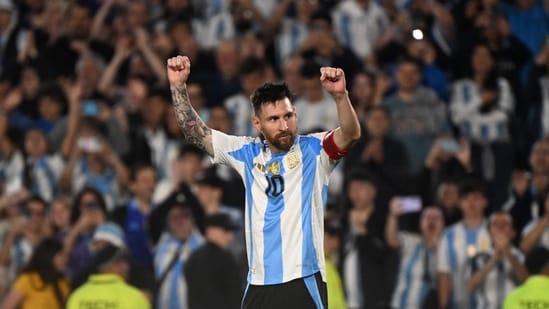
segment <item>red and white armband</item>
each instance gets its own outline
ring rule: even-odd
[[[324,151],[325,151],[330,159],[334,160],[338,160],[345,156],[348,152],[350,150],[346,149],[342,149],[336,145],[334,138],[334,132],[333,130],[329,132],[324,136],[323,143],[322,143]]]

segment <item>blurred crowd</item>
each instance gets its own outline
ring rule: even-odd
[[[257,135],[251,124],[250,93],[265,82],[285,81],[294,93],[300,134],[337,128],[337,108],[318,80],[321,65],[343,68],[349,93],[362,125],[362,137],[332,174],[325,214],[325,248],[330,308],[500,308],[506,295],[532,274],[543,271],[544,254],[525,260],[527,253],[549,246],[549,1],[535,0],[0,0],[0,296],[3,308],[101,308],[116,300],[122,308],[239,308],[247,271],[244,231],[244,188],[236,172],[224,166],[212,165],[205,152],[185,143],[173,108],[164,66],[167,58],[180,54],[191,58],[192,72],[187,87],[192,105],[210,128],[237,135]]]

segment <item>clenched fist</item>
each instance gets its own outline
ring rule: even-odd
[[[190,73],[190,69],[191,65],[190,60],[187,56],[178,56],[176,57],[172,57],[167,60],[167,74],[170,85],[176,87],[184,86],[187,80]]]

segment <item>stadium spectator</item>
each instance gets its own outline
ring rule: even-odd
[[[441,242],[437,248],[437,264],[438,280],[439,302],[440,308],[447,308],[447,306],[455,306],[458,308],[463,308],[471,306],[469,294],[467,287],[466,269],[470,262],[472,257],[479,253],[487,253],[491,246],[491,241],[486,226],[484,211],[488,206],[488,202],[482,186],[478,181],[468,180],[463,182],[460,187],[460,205],[463,215],[463,219],[455,224],[446,228]]]
[[[194,218],[191,210],[186,201],[180,202],[174,201],[169,206],[166,222],[166,229],[158,242],[154,258],[156,285],[156,304],[157,308],[187,308],[188,304],[188,289],[184,274],[187,260],[193,251],[200,247],[204,241],[203,237],[197,229],[194,222]]]
[[[66,261],[66,256],[63,251],[63,244],[54,238],[46,238],[37,245],[28,263],[18,276],[3,303],[2,308],[7,309],[21,308],[21,309],[42,307],[47,308],[65,308],[65,304],[70,291],[69,283],[64,274],[64,269]]]
[[[388,246],[399,250],[400,260],[399,271],[396,288],[392,297],[391,308],[437,308],[436,257],[437,247],[440,242],[444,227],[444,219],[440,208],[434,207],[427,207],[422,210],[420,222],[420,235],[399,230],[399,216],[407,211],[402,197],[396,197],[389,203],[390,210],[385,228],[385,238]]]
[[[36,196],[32,196],[21,204],[21,217],[17,220],[13,220],[9,232],[3,241],[0,251],[0,264],[8,269],[8,281],[12,281],[28,262],[32,255],[37,245],[45,238],[50,235],[47,222],[47,213],[49,205],[42,199]]]
[[[376,196],[378,191],[373,178],[364,172],[356,171],[348,176],[347,183],[347,192],[350,203],[348,215],[349,226],[345,236],[342,260],[342,273],[349,309],[370,308],[386,308],[390,305],[390,301],[393,290],[398,262],[398,255],[385,243],[384,231],[387,211],[378,200]]]
[[[548,263],[549,259],[549,250],[546,248],[539,247],[534,249],[527,255],[525,263],[528,271],[531,275],[522,285],[506,296],[503,306],[504,309],[509,309],[516,308],[520,306],[535,307],[547,307],[549,304],[549,298],[546,292],[549,286],[549,282],[547,278],[549,275],[549,267]]]
[[[493,212],[490,216],[488,224],[488,229],[493,246],[486,252],[480,252],[471,258],[469,266],[470,278],[468,282],[468,288],[469,292],[474,293],[475,301],[475,306],[485,308],[502,308],[504,297],[518,285],[526,279],[528,273],[523,263],[524,258],[522,254],[516,247],[512,246],[513,232],[512,218],[508,213],[502,212]]]
[[[152,201],[152,199],[156,184],[156,173],[154,167],[148,164],[136,165],[132,170],[130,189],[133,195],[127,204],[117,207],[112,214],[113,221],[119,225],[124,231],[129,257],[133,260],[142,264],[146,267],[153,268],[153,250],[151,240],[148,234],[150,215],[155,206]]]
[[[358,167],[360,167],[377,176],[378,181],[376,184],[383,194],[387,195],[394,191],[401,191],[404,185],[405,180],[408,176],[408,156],[403,144],[394,138],[389,134],[390,124],[390,116],[388,111],[384,107],[378,106],[372,106],[366,111],[363,120],[363,124],[365,131],[362,138],[357,142],[349,153],[344,162],[344,168],[346,175]]]
[[[445,107],[432,89],[421,86],[420,83],[422,76],[422,64],[417,60],[410,57],[404,57],[398,62],[396,74],[397,88],[396,93],[384,99],[382,105],[388,109],[391,116],[391,132],[400,142],[404,144],[410,159],[410,172],[414,173],[418,171],[423,163],[432,144],[436,137],[449,129],[446,117],[446,112]]]
[[[87,307],[102,307],[106,308],[116,306],[124,308],[146,309],[151,307],[150,303],[142,292],[126,283],[129,267],[125,250],[112,245],[108,245],[95,254],[93,261],[95,270],[86,283],[72,293],[67,302],[67,309],[73,309]]]
[[[241,307],[241,297],[244,287],[241,273],[236,260],[229,250],[234,238],[235,232],[238,228],[233,222],[232,218],[228,214],[219,213],[206,216],[205,221],[205,242],[190,255],[186,263],[184,270],[185,279],[188,286],[188,309],[203,308],[219,308],[236,309]]]
[[[320,69],[320,65],[313,61],[306,61],[300,69],[302,96],[296,99],[295,104],[296,113],[300,115],[298,119],[298,131],[302,133],[309,132],[318,131],[318,129],[324,130],[337,126],[338,120],[336,106],[333,99],[323,88],[318,76]]]
[[[210,216],[216,214],[227,214],[236,228],[234,232],[234,241],[230,244],[229,249],[239,260],[244,258],[245,253],[244,224],[244,213],[233,205],[227,205],[223,204],[224,196],[230,193],[232,194],[237,192],[226,190],[226,181],[219,176],[221,168],[219,165],[213,165],[205,170],[199,177],[197,181],[197,189],[196,194],[206,216]]]
[[[107,217],[107,207],[104,199],[100,192],[92,188],[85,188],[74,198],[74,204],[71,211],[71,228],[63,239],[64,246],[64,250],[68,255],[67,269],[66,272],[70,279],[83,269],[91,260],[92,254],[90,245],[92,236],[96,228],[106,221]]]
[[[336,35],[341,45],[351,48],[356,55],[363,61],[366,62],[367,58],[371,56],[375,50],[377,40],[389,24],[388,18],[383,8],[376,1],[362,0],[345,0],[340,2],[333,12],[334,27]]]
[[[488,194],[495,205],[499,205],[504,202],[505,197],[499,188],[508,186],[512,165],[512,149],[510,128],[511,124],[510,115],[514,108],[514,98],[509,81],[497,74],[493,53],[487,44],[478,44],[473,48],[472,65],[472,76],[454,83],[450,104],[450,114],[454,124],[459,127],[462,135],[471,140],[473,147],[473,156],[475,164],[480,167],[478,171],[489,184]],[[482,164],[476,163],[482,160]]]
[[[250,100],[251,95],[255,89],[267,81],[267,63],[259,58],[254,57],[250,57],[242,60],[240,68],[240,81],[243,91],[229,97],[224,101],[224,105],[230,113],[233,125],[233,131],[229,133],[245,136],[256,136],[258,133],[253,127],[250,120],[253,113],[252,108],[252,104]]]

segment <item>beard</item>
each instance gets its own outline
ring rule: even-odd
[[[294,143],[296,137],[294,133],[287,131],[288,132],[283,132],[275,135],[273,136],[265,136],[265,138],[269,143],[271,145],[277,149],[280,150],[287,151],[291,148]]]

